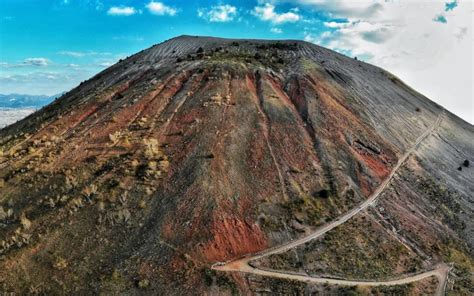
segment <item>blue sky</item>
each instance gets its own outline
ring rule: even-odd
[[[452,93],[436,87],[439,76],[455,90],[459,104],[450,108],[463,110],[461,116],[473,122],[472,101],[472,1],[450,0],[360,0],[356,1],[336,0],[267,0],[219,1],[203,0],[199,1],[167,0],[160,1],[138,0],[0,0],[0,93],[54,94],[71,88],[122,58],[162,41],[182,34],[245,38],[286,39],[301,39],[318,44],[383,67],[401,77],[416,89],[445,105],[453,102]],[[441,74],[453,70],[464,73],[461,81]],[[464,57],[464,62],[453,63],[453,55]],[[471,63],[466,63],[466,58],[470,59]]]
[[[293,14],[296,6],[291,3],[283,3],[274,9],[277,21],[262,20],[255,11],[255,7],[269,8],[254,1],[229,1],[225,2],[207,1],[176,1],[158,2],[135,0],[106,1],[86,0],[54,0],[50,1],[30,0],[1,0],[0,62],[2,66],[0,78],[10,77],[19,79],[17,83],[3,79],[0,92],[15,92],[37,94],[53,94],[67,89],[121,58],[180,34],[251,38],[292,38],[303,39],[305,28],[311,20],[311,31],[325,30],[323,23],[329,18],[323,13],[301,11]],[[297,16],[298,21],[293,20],[290,16]]]

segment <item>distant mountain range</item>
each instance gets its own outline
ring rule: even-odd
[[[62,95],[62,93],[51,96],[41,95],[10,94],[6,95],[4,94],[0,94],[0,108],[40,108],[48,104],[54,100]]]

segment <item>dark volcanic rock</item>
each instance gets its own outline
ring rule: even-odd
[[[27,118],[0,131],[0,292],[62,294],[94,294],[98,293],[155,294],[254,293],[253,286],[241,275],[219,274],[209,269],[211,264],[259,251],[298,236],[356,206],[374,191],[389,174],[398,159],[437,118],[443,109],[415,91],[386,71],[306,42],[219,39],[207,37],[181,36],[144,50],[112,66]],[[383,198],[385,213],[372,213],[368,225],[405,228],[407,240],[429,256],[458,264],[460,278],[472,258],[468,251],[473,245],[473,169],[456,170],[460,160],[474,156],[474,128],[445,110],[440,130],[420,145]]]

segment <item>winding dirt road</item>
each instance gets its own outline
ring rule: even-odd
[[[452,266],[443,263],[435,267],[434,269],[419,273],[407,275],[406,276],[389,280],[375,281],[352,280],[324,277],[313,277],[306,274],[289,271],[285,271],[263,268],[258,268],[250,265],[248,260],[244,259],[240,259],[221,266],[213,266],[213,270],[240,272],[269,277],[276,278],[322,284],[331,284],[353,286],[361,285],[362,286],[386,286],[401,285],[410,283],[434,276],[438,279],[438,284],[435,296],[436,295],[443,295],[447,280],[448,274]]]
[[[321,277],[314,277],[304,274],[296,273],[289,271],[281,271],[263,268],[258,268],[251,265],[251,262],[274,254],[282,253],[306,243],[321,236],[327,232],[344,223],[360,212],[376,202],[378,198],[388,185],[399,169],[416,149],[421,142],[429,136],[440,126],[444,112],[441,112],[435,123],[422,134],[415,142],[399,159],[397,163],[392,169],[390,174],[364,202],[355,208],[326,225],[322,226],[309,235],[262,251],[254,254],[250,254],[242,258],[225,262],[218,262],[213,265],[212,269],[220,271],[231,272],[241,272],[264,276],[315,283],[324,283],[344,285],[360,285],[367,286],[396,285],[405,284],[418,281],[432,276],[436,276],[439,282],[436,295],[443,295],[445,288],[449,271],[452,267],[443,263],[431,270],[416,274],[407,275],[402,278],[384,281],[377,281],[349,280]]]

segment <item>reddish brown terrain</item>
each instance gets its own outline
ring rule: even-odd
[[[305,42],[219,39],[207,37],[181,36],[144,50],[110,67],[24,120],[0,130],[0,292],[20,294],[98,294],[191,295],[268,294],[429,295],[436,294],[438,277],[429,277],[404,285],[381,286],[321,284],[275,278],[236,271],[227,272],[211,269],[213,265],[258,253],[308,236],[362,204],[378,190],[377,198],[344,223],[318,237],[284,252],[267,255],[251,264],[258,267],[319,277],[355,280],[387,280],[431,270],[440,264],[451,265],[445,291],[451,295],[474,294],[473,277],[474,128],[381,69]]]

